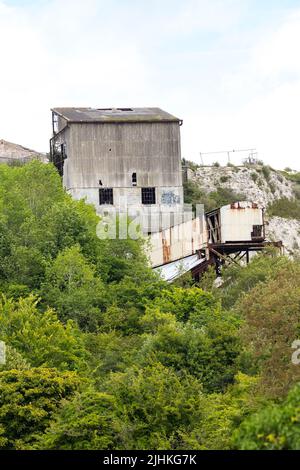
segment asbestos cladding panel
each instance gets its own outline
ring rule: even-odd
[[[182,186],[180,147],[180,135],[178,123],[141,123],[111,124],[91,124],[71,124],[70,149],[68,153],[69,162],[68,167],[69,174],[67,180],[72,187],[93,187],[98,185],[100,178],[104,186],[113,187],[129,187],[132,183],[132,173],[137,172],[137,186]]]
[[[253,225],[263,225],[263,213],[262,209],[258,208],[252,208],[248,207],[240,208],[233,208],[229,205],[221,208],[221,228],[222,244],[231,241],[251,241],[251,234],[253,230]]]
[[[150,238],[150,243],[152,247],[150,254],[152,267],[159,266],[166,263],[172,262],[185,257],[192,255],[205,246],[207,239],[207,234],[205,228],[204,217],[194,219],[184,222],[157,233],[152,234]]]

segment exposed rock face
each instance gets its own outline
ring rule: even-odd
[[[258,203],[266,207],[269,203],[281,198],[286,197],[290,199],[294,197],[292,182],[288,180],[278,172],[257,166],[252,168],[244,167],[200,167],[193,172],[189,172],[189,179],[198,183],[205,191],[210,192],[214,191],[219,187],[231,188],[237,193],[241,193],[246,195],[248,200]]]
[[[267,222],[266,229],[266,237],[272,241],[282,240],[284,245],[286,255],[292,255],[300,252],[300,221],[293,219],[287,219],[279,217],[273,217]]]
[[[25,163],[34,159],[38,159],[46,163],[47,161],[46,155],[41,154],[35,151],[13,143],[8,142],[2,139],[0,141],[0,163],[15,163],[13,162]]]
[[[287,179],[279,172],[262,166],[248,167],[216,167],[200,167],[193,171],[189,170],[187,178],[197,183],[200,187],[208,193],[214,191],[218,188],[230,188],[240,194],[244,194],[247,200],[259,203],[266,208],[269,204],[278,199],[284,198],[295,199],[294,187],[292,182]],[[266,237],[272,241],[282,241],[284,245],[286,254],[291,255],[300,253],[300,220],[290,219],[287,213],[287,218],[275,217],[270,218],[266,217]]]

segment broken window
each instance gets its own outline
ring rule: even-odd
[[[134,172],[132,175],[132,185],[135,186],[137,185],[137,174]]]
[[[263,238],[263,226],[261,225],[254,225],[253,228],[253,232],[251,234],[252,240],[257,239],[259,239]]]
[[[155,188],[142,188],[142,204],[146,205],[155,204],[156,204],[156,199]]]
[[[64,161],[67,157],[66,148],[66,146],[63,142],[61,145],[61,156]]]
[[[113,205],[113,189],[111,188],[101,188],[99,191],[99,203],[100,205],[104,205],[108,204],[109,205]]]

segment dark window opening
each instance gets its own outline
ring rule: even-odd
[[[66,148],[66,146],[63,142],[61,145],[61,156],[64,161],[67,157]]]
[[[156,199],[155,188],[142,188],[142,204],[148,205],[152,204],[156,204]]]
[[[132,185],[135,186],[137,185],[137,174],[134,172],[132,175]]]
[[[259,239],[263,238],[263,226],[261,225],[254,225],[253,228],[253,232],[251,234],[252,240],[255,239]]]
[[[116,108],[120,111],[122,111],[127,112],[125,111],[129,112],[127,111],[133,111],[133,109],[131,108]]]
[[[101,205],[110,204],[108,205],[113,205],[113,189],[111,188],[101,188],[99,191],[99,204]]]

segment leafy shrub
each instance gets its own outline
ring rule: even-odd
[[[19,299],[18,301],[8,300],[4,297],[0,300],[0,325],[1,339],[11,347],[15,348],[32,366],[39,367],[56,367],[60,369],[75,369],[82,368],[84,364],[86,356],[82,336],[80,332],[74,323],[70,322],[64,325],[58,320],[57,316],[53,310],[48,310],[43,313],[39,312],[37,305],[37,301],[32,295],[28,298],[24,299]]]
[[[199,167],[200,166],[196,163],[192,161],[184,159],[182,159],[182,164],[183,166],[188,168],[193,171],[196,171]]]
[[[223,274],[223,284],[219,290],[214,293],[218,293],[221,299],[222,305],[225,309],[232,308],[236,302],[257,285],[262,282],[267,282],[275,276],[277,272],[285,266],[290,266],[291,262],[287,258],[278,256],[278,252],[276,249],[272,250],[269,249],[259,255],[255,256],[247,266],[233,267],[228,267]]]
[[[178,321],[183,321],[185,322],[189,320],[197,321],[198,325],[201,326],[209,321],[212,315],[220,315],[220,302],[212,294],[196,287],[188,289],[173,287],[169,290],[163,290],[160,296],[157,296],[155,300],[148,305],[148,308],[159,308],[160,311],[164,313],[172,313]]]
[[[1,365],[0,366],[0,373],[1,371],[10,370],[28,370],[32,367],[31,366],[27,360],[14,348],[9,345],[6,345],[6,359],[5,364]]]
[[[289,393],[286,399],[281,404],[271,404],[266,406],[243,422],[238,430],[234,434],[234,441],[235,447],[241,450],[299,450],[300,446],[300,433],[299,418],[300,396],[300,386],[298,383]]]
[[[201,188],[196,182],[189,181],[184,184],[184,197],[186,203],[195,205],[198,204],[204,204],[205,210],[209,211],[230,203],[238,201],[245,200],[245,194],[241,194],[237,193],[233,190],[231,188],[219,187],[214,191],[208,193]]]
[[[276,187],[274,183],[270,182],[269,183],[269,187],[272,194],[274,194],[276,191]]]
[[[265,179],[267,180],[265,181],[269,181],[271,174],[271,168],[268,166],[264,165],[262,168],[262,174],[263,174]]]
[[[297,199],[292,200],[285,197],[275,201],[268,206],[267,211],[270,216],[276,216],[289,219],[300,219],[300,201],[296,200]]]
[[[261,377],[259,385],[265,396],[273,398],[285,396],[290,387],[300,380],[300,368],[295,366],[292,362],[292,344],[299,336],[300,313],[299,309],[300,299],[299,283],[300,279],[300,267],[299,263],[290,262],[274,273],[268,282],[259,284],[240,300],[236,306],[239,315],[244,318],[241,334],[244,343],[251,353],[253,364],[257,364]]]
[[[112,374],[105,386],[105,391],[115,398],[117,405],[117,415],[120,421],[119,429],[120,449],[181,449],[188,448],[183,444],[182,435],[189,435],[201,418],[205,401],[201,384],[193,377],[183,372],[176,374],[172,369],[165,367],[159,363],[153,363],[145,368],[135,367],[129,369],[126,373]]]
[[[2,433],[0,435],[0,448],[5,449],[23,449],[35,441],[37,435],[46,429],[61,400],[75,392],[78,387],[80,382],[75,373],[69,372],[59,372],[54,369],[37,368],[28,370],[15,370],[0,372],[0,420]]]
[[[287,168],[286,170],[284,170],[283,174],[285,177],[287,179],[295,183],[300,183],[300,172],[292,172],[292,170],[288,171],[287,172]]]
[[[232,382],[237,370],[237,358],[239,354],[239,345],[234,320],[221,312],[219,303],[211,293],[206,293],[197,288],[186,289],[174,288],[171,292],[167,292],[150,305],[141,321],[145,328],[149,333],[145,338],[144,344],[140,350],[139,359],[142,364],[147,363],[153,359],[178,371],[184,370],[198,378],[202,383],[206,391],[217,391],[225,389],[228,384]]]
[[[280,183],[283,183],[284,181],[284,177],[282,175],[278,174],[277,173],[277,178]]]
[[[105,306],[105,288],[100,278],[96,276],[95,269],[88,261],[81,252],[79,246],[74,246],[63,250],[46,270],[44,283],[42,285],[41,292],[45,304],[54,308],[59,312],[60,319],[65,322],[71,319],[76,321],[82,330],[95,331],[99,325],[101,320],[101,311]]]
[[[220,181],[221,183],[225,183],[229,181],[230,180],[230,176],[227,176],[225,175],[220,177]]]
[[[116,448],[118,442],[116,439],[117,431],[120,426],[114,417],[115,405],[115,401],[113,397],[105,393],[99,392],[91,388],[82,393],[78,393],[70,400],[63,400],[61,407],[54,417],[44,435],[38,436],[33,448],[44,450],[102,450]]]
[[[254,182],[256,182],[258,178],[259,177],[257,172],[251,172],[251,177]]]

